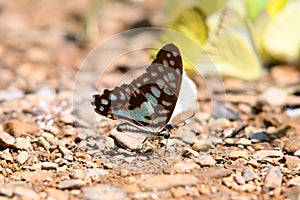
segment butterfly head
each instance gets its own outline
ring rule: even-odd
[[[175,124],[167,124],[164,129],[160,132],[160,135],[164,137],[166,139],[170,138],[171,132],[172,129],[181,127],[186,125],[187,121],[188,120],[195,116],[195,114],[194,112],[191,116]]]
[[[167,124],[165,128],[160,132],[160,135],[164,137],[165,139],[169,139],[171,134],[171,130],[174,128],[177,128],[172,124]]]

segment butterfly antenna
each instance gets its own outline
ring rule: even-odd
[[[195,115],[195,113],[192,114],[192,115],[185,119],[173,125],[175,127],[179,127],[184,126],[186,125],[186,121],[194,117]],[[179,124],[183,124],[180,126],[179,125]]]

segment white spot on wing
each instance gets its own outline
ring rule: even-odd
[[[163,88],[165,83],[164,82],[163,80],[159,79],[156,81],[156,83],[161,90]]]
[[[168,73],[168,76],[170,80],[171,81],[175,80],[175,77],[173,73]]]
[[[162,66],[160,66],[162,65],[158,66],[158,70],[159,72],[163,72],[164,70]]]
[[[159,98],[161,94],[160,90],[158,89],[154,86],[152,86],[151,89],[151,91],[155,97]]]
[[[106,105],[108,104],[108,100],[106,99],[101,99],[101,104]]]
[[[143,81],[145,83],[149,81],[149,78],[147,77],[145,77]]]
[[[131,94],[129,93],[131,92],[129,88],[127,88],[129,87],[125,88],[125,91],[127,94]]]
[[[169,82],[167,75],[164,75],[163,78],[166,82]]]
[[[163,62],[164,67],[165,66],[169,66],[169,65],[168,61],[164,59]]]
[[[176,83],[172,82],[174,83],[170,83],[170,85],[172,88],[176,88]]]
[[[101,105],[99,108],[100,111],[103,111],[104,109],[103,105],[102,107]]]
[[[119,98],[122,100],[125,100],[125,96],[123,92],[121,91],[119,91],[119,96],[120,94]]]
[[[159,74],[157,72],[153,72],[152,71],[151,76],[155,77]]]
[[[111,94],[109,97],[110,100],[113,101],[117,100],[117,96],[115,94]]]
[[[163,109],[158,111],[160,115],[161,114],[166,114],[170,111]]]
[[[162,104],[166,106],[170,106],[171,104],[171,103],[163,100],[162,103]]]
[[[176,65],[175,64],[174,60],[170,60],[170,65],[172,66]]]
[[[172,52],[173,56],[176,57],[178,56],[178,53],[176,52]]]

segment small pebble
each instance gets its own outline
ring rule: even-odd
[[[296,156],[300,157],[300,149],[298,150],[294,153],[294,156]]]
[[[87,186],[82,188],[83,195],[83,199],[88,200],[94,200],[98,199],[109,200],[123,200],[128,199],[127,197],[127,193],[122,189],[118,187],[113,186],[109,185],[100,184],[92,186]]]
[[[290,140],[285,143],[284,150],[285,150],[290,153],[293,153],[299,150],[300,150],[300,139],[294,139]]]
[[[58,164],[57,163],[49,162],[41,162],[41,165],[42,169],[49,170],[53,169],[57,169],[58,168]]]
[[[33,122],[27,123],[28,122],[23,122],[15,119],[11,119],[13,120],[10,120],[5,123],[4,124],[4,130],[10,134],[14,136],[22,136],[23,134],[27,134],[31,135],[36,136],[40,134],[40,129],[38,125]]]
[[[16,139],[15,146],[17,149],[26,150],[28,151],[32,150],[33,147],[32,147],[30,138],[26,137],[28,138],[24,138],[18,137]]]
[[[49,150],[51,146],[47,140],[43,137],[39,137],[38,143],[42,146],[47,150]]]
[[[282,178],[283,176],[281,172],[279,167],[277,167],[271,166],[264,180],[263,187],[263,191],[266,192],[270,192],[268,191],[273,190],[281,186],[282,182]]]
[[[236,175],[235,174],[234,179],[239,185],[242,185],[246,183],[244,182],[246,182],[244,177],[242,176]]]
[[[290,186],[296,186],[300,187],[300,176],[296,176],[298,177],[295,177],[288,181],[287,185]]]
[[[225,177],[230,176],[233,172],[233,171],[229,169],[225,169],[221,167],[209,167],[211,168],[207,168],[199,170],[195,173],[195,177],[196,176],[200,179],[216,179]]]
[[[171,188],[171,192],[173,197],[177,198],[181,198],[187,195],[187,192],[185,188],[183,187],[178,187],[174,188]]]
[[[284,157],[286,161],[285,162],[286,167],[290,170],[296,171],[300,171],[300,158],[299,158],[295,156],[293,156],[285,155]]]
[[[273,79],[278,83],[282,85],[294,84],[295,83],[299,82],[299,70],[298,72],[296,68],[289,66],[278,65],[280,66],[275,66],[270,69],[270,74]]]
[[[193,160],[189,159],[187,160],[186,160],[178,162],[175,163],[173,168],[174,170],[173,174],[174,173],[176,172],[179,173],[185,173],[190,172],[196,169],[200,169],[199,165],[194,162]]]
[[[248,159],[248,153],[245,151],[233,151],[229,153],[229,158],[233,159],[242,158]]]
[[[243,176],[245,180],[245,182],[248,182],[258,178],[258,177],[252,170],[247,167],[244,167]]]
[[[199,153],[196,151],[190,148],[185,148],[182,154],[182,156],[184,156],[190,158],[198,158],[199,157]]]
[[[278,88],[274,87],[270,87],[260,95],[259,100],[261,102],[265,102],[270,105],[276,107],[276,106],[280,106],[284,104],[287,96],[286,92]]]
[[[134,161],[135,159],[136,161],[136,157],[125,157],[124,160],[125,161],[128,163],[130,163]]]
[[[108,171],[105,170],[100,168],[90,168],[92,169],[88,169],[84,170],[84,173],[86,177],[96,177],[96,179],[97,179],[102,176],[106,176],[108,175]]]
[[[58,185],[58,188],[61,189],[74,189],[82,187],[85,183],[83,180],[77,179],[72,179],[70,180],[60,181]]]
[[[168,189],[174,187],[182,186],[186,186],[197,185],[198,181],[199,180],[195,177],[191,175],[157,175],[155,176],[149,177],[146,179],[142,179],[138,181],[139,186],[147,190],[163,190]]]
[[[239,191],[241,191],[250,193],[254,192],[257,188],[258,187],[252,184],[243,184],[245,185],[240,185],[239,187]]]
[[[133,134],[129,132],[120,132],[115,129],[114,128],[111,132],[111,136],[113,136],[118,144],[127,149],[134,150],[135,150],[145,141],[146,137],[146,136],[137,133]]]
[[[273,162],[278,161],[282,159],[283,158],[283,154],[282,151],[274,150],[259,150],[261,151],[257,151],[254,155],[253,153],[253,158],[259,161],[267,161],[271,163],[275,163]]]
[[[75,120],[75,117],[72,115],[64,115],[60,117],[60,121],[66,123],[64,124],[68,124],[73,125]]]
[[[8,148],[2,151],[0,151],[0,158],[7,161],[13,161],[13,157],[12,154],[11,154],[9,149]]]
[[[217,162],[214,160],[212,156],[208,155],[203,153],[204,154],[200,154],[198,158],[194,160],[202,167],[212,166],[216,165]]]
[[[258,163],[257,160],[253,159],[252,159],[248,161],[248,164],[252,165],[254,167],[258,167]]]
[[[199,151],[208,150],[214,147],[213,146],[213,145],[211,141],[207,139],[203,139],[203,140],[198,141],[192,145],[192,149],[195,151]]]
[[[40,200],[41,198],[39,194],[32,189],[27,186],[25,187],[19,186],[14,188],[14,194],[17,196],[21,197],[21,199],[27,199],[36,200]]]
[[[21,164],[24,164],[27,160],[29,156],[28,152],[26,151],[22,151],[18,154],[17,158],[17,162]]]
[[[251,145],[251,141],[245,138],[227,138],[224,140],[226,144],[233,145],[242,145],[246,146]]]
[[[15,141],[15,138],[8,133],[6,132],[0,132],[0,146],[3,148],[8,148],[14,145]]]
[[[110,137],[106,137],[105,140],[105,148],[108,150],[113,149],[115,147],[114,140],[114,139]]]
[[[66,200],[70,199],[68,197],[68,193],[65,191],[60,190],[55,188],[48,188],[45,190],[47,194],[47,199],[51,200],[52,199]]]
[[[66,160],[67,159],[69,161],[73,161],[73,158],[72,153],[73,155],[72,151],[60,145],[59,148],[60,151]]]

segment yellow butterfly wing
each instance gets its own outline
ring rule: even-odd
[[[257,17],[266,6],[266,5],[268,2],[268,0],[245,0],[245,2],[247,9],[248,16],[251,21],[255,21],[255,20]]]
[[[262,72],[262,68],[260,59],[258,55],[250,32],[247,24],[245,20],[239,13],[232,9],[227,7],[221,11],[220,16],[220,22],[217,29],[213,35],[209,38],[204,47],[206,53],[205,60],[200,60],[200,64],[196,66],[200,72],[205,73],[212,73],[215,69],[222,75],[235,77],[247,80],[254,80],[260,77]],[[207,60],[207,56],[210,58],[212,63],[209,66],[209,61]],[[202,68],[201,62],[205,63]],[[213,64],[215,67],[214,69]]]
[[[195,7],[200,8],[204,15],[207,16],[216,11],[217,10],[221,9],[224,4],[226,0],[185,0],[167,0],[164,12],[165,10],[166,23],[169,24],[173,23],[178,17],[179,16],[188,9]]]
[[[254,80],[260,77],[262,72],[261,63],[255,47],[245,18],[234,10],[229,8],[225,9],[220,13],[219,18],[220,22],[216,26],[215,30],[211,29],[209,39],[207,39],[208,35],[204,15],[198,7],[192,7],[183,11],[169,27],[170,28],[183,34],[192,41],[205,49],[206,53],[200,48],[196,49],[195,45],[190,42],[179,37],[175,34],[171,34],[168,32],[163,32],[159,40],[159,46],[168,42],[172,42],[181,49],[185,69],[191,72],[195,72],[194,64],[200,73],[207,74],[221,73],[223,75],[236,77],[248,80]]]
[[[266,11],[270,16],[272,18],[276,16],[286,5],[288,1],[289,0],[269,0],[267,4],[266,5]]]
[[[266,50],[272,57],[281,62],[285,62],[298,64],[300,59],[300,28],[299,24],[300,14],[300,1],[289,1],[285,7],[276,15],[268,25],[265,30],[263,42],[264,47]]]
[[[192,39],[200,45],[203,45],[207,38],[207,28],[204,19],[204,15],[200,8],[196,7],[191,7],[186,10],[179,15],[177,19],[171,24],[169,28],[176,30],[182,33],[188,37]]]
[[[156,45],[158,47],[171,42],[178,46],[181,51],[182,56],[183,60],[183,64],[185,69],[190,72],[195,72],[195,69],[191,62],[195,62],[199,56],[201,52],[200,47],[203,45],[207,38],[207,28],[205,22],[205,18],[203,12],[197,7],[192,7],[183,11],[168,27],[169,29],[164,30],[160,36],[159,40]],[[155,52],[152,52],[153,55]]]
[[[287,2],[287,0],[270,0],[266,2],[263,8],[261,9],[259,13],[256,13],[256,16],[252,19],[253,23],[252,29],[253,37],[258,52],[261,58],[262,62],[266,65],[268,65],[274,62],[274,58],[269,54],[264,46],[264,44],[266,29],[268,26],[280,12],[283,9]],[[251,0],[247,0],[249,1],[249,5],[251,8]]]

